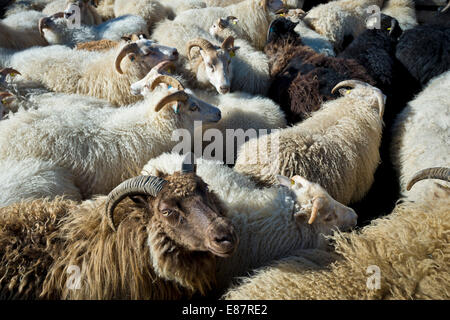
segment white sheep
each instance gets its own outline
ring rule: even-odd
[[[238,18],[240,22],[239,26],[242,30],[252,42],[252,45],[259,50],[263,49],[266,39],[266,34],[270,23],[276,16],[272,13],[283,7],[283,2],[280,0],[273,1],[265,0],[247,0],[223,8],[219,7],[209,7],[201,9],[189,10],[183,12],[177,15],[174,21],[191,27],[195,26],[203,30],[208,30],[212,24],[222,17],[233,16]]]
[[[396,19],[403,31],[410,29],[418,25],[418,23],[415,8],[415,4],[413,0],[388,0],[381,12]]]
[[[78,27],[69,26],[67,20],[61,16],[63,14],[61,13],[55,15],[43,18],[39,22],[39,31],[50,45],[61,44],[66,45],[71,47],[75,47],[79,43],[106,39],[115,41],[119,41],[124,36],[132,34],[144,34],[148,36],[146,22],[139,16],[128,15],[113,19],[98,25],[94,26],[83,25]]]
[[[384,108],[384,96],[380,90],[360,81],[348,80],[340,83],[333,89],[333,93],[339,88],[346,86],[352,87],[352,90],[340,90],[343,97],[324,103],[321,109],[299,124],[256,139],[251,139],[240,148],[236,162],[235,170],[251,177],[257,181],[266,184],[272,184],[276,182],[276,174],[288,176],[300,175],[323,186],[333,198],[342,203],[346,204],[360,200],[370,188],[374,179],[374,174],[380,160],[379,150],[383,123],[382,119]]]
[[[217,266],[217,276],[218,288],[224,288],[229,285],[233,277],[243,276],[256,267],[264,265],[276,258],[286,257],[296,250],[310,248],[326,247],[327,243],[322,235],[331,234],[333,229],[338,228],[344,230],[355,226],[357,217],[354,211],[331,198],[329,194],[319,185],[297,176],[291,180],[285,177],[280,177],[281,187],[277,186],[264,189],[260,189],[249,179],[230,168],[215,161],[198,159],[196,173],[207,183],[209,188],[223,201],[228,211],[228,216],[235,227],[240,240],[239,245],[233,256],[227,259],[219,259]],[[172,173],[179,170],[179,164],[182,156],[174,153],[162,155],[149,161],[142,170],[142,174],[157,175],[163,173]]]
[[[0,123],[0,160],[19,161],[29,159],[36,159],[54,164],[58,169],[47,183],[59,185],[57,171],[62,168],[73,177],[74,184],[83,199],[88,198],[95,194],[106,194],[125,179],[137,175],[139,171],[148,160],[164,152],[170,151],[177,142],[171,140],[172,132],[177,129],[186,129],[193,134],[194,130],[194,121],[215,122],[220,121],[220,110],[213,106],[196,98],[187,90],[174,90],[175,88],[169,89],[161,88],[153,91],[146,99],[131,106],[120,108],[106,107],[102,108],[74,105],[69,108],[65,104],[61,105],[41,106],[37,109],[19,111]],[[21,176],[33,176],[33,172],[21,172]],[[54,198],[54,193],[45,195]],[[60,195],[64,190],[58,190]],[[20,197],[20,193],[16,197]]]
[[[350,36],[354,38],[366,29],[366,19],[374,12],[367,8],[373,6],[377,6],[381,10],[384,0],[339,0],[319,5],[311,9],[303,19],[306,24],[320,34],[326,37],[333,45],[335,49],[339,51],[343,49],[345,37]]]
[[[173,18],[173,16],[170,9],[166,8],[160,1],[154,0],[115,0],[114,7],[114,13],[117,18],[124,15],[134,15],[141,16],[146,22],[149,29],[150,29],[158,22],[170,16]]]
[[[89,0],[54,0],[47,5],[42,11],[47,16],[55,14],[59,12],[64,12],[65,17],[71,19],[75,18],[74,21],[79,18],[79,22],[84,25],[96,25],[102,23],[102,19],[93,6],[91,5]],[[80,16],[75,17],[76,13]]]
[[[0,21],[0,47],[20,50],[34,46],[43,46],[47,45],[47,41],[40,36],[38,28],[38,20],[43,17],[43,14],[35,11],[27,11],[25,12],[20,12],[12,15]]]
[[[394,166],[399,176],[401,191],[402,196],[408,200],[417,201],[438,196],[443,192],[445,198],[445,188],[450,187],[450,183],[431,180],[419,182],[411,189],[410,180],[421,170],[433,167],[450,167],[450,99],[449,95],[450,79],[450,70],[431,80],[422,92],[403,109],[396,119],[393,128],[393,138],[391,148],[391,153]]]
[[[124,105],[138,101],[140,98],[133,96],[130,92],[131,84],[143,78],[153,66],[163,60],[175,60],[179,57],[176,49],[156,44],[153,40],[141,39],[135,42],[129,43],[105,52],[90,52],[82,50],[73,50],[64,46],[52,46],[40,48],[31,48],[12,55],[5,64],[19,70],[25,79],[41,82],[46,88],[58,92],[83,94],[107,100],[117,106]]]
[[[5,12],[4,16],[7,17],[18,13],[22,13],[28,11],[37,11],[41,12],[45,7],[46,5],[55,0],[22,0],[20,1],[15,1],[10,4],[5,8]]]

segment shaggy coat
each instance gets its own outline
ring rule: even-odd
[[[388,0],[381,12],[392,17],[393,17],[399,21],[400,26],[403,30],[407,30],[412,28],[418,25],[416,14],[415,5],[414,0]]]
[[[371,87],[358,87],[346,92],[343,97],[325,103],[322,108],[305,121],[293,127],[280,130],[274,133],[250,140],[243,145],[239,151],[236,163],[235,170],[248,176],[263,184],[271,184],[276,183],[276,175],[283,175],[289,177],[299,175],[322,186],[335,199],[341,203],[346,204],[360,200],[370,188],[373,182],[373,175],[380,161],[379,149],[383,123],[379,113],[379,106]]]
[[[127,15],[136,15],[141,17],[146,21],[148,29],[151,29],[155,24],[171,15],[171,11],[164,6],[162,1],[152,0],[115,0],[114,7],[114,13],[116,17]]]
[[[316,184],[311,184],[310,188],[305,186],[307,190],[301,189],[293,189],[277,186],[262,189],[258,188],[254,182],[230,168],[215,161],[201,159],[197,165],[197,174],[208,184],[208,188],[214,192],[224,204],[228,212],[227,216],[231,220],[240,239],[237,251],[229,259],[218,259],[217,264],[217,288],[224,289],[229,286],[233,278],[243,276],[258,266],[262,266],[275,259],[290,256],[297,250],[312,248],[320,248],[325,250],[328,246],[324,236],[332,233],[335,228],[347,229],[352,226],[347,222],[337,225],[319,221],[310,224],[292,214],[303,208],[310,212],[312,198],[318,196],[324,196],[325,190]],[[182,156],[173,153],[162,155],[149,161],[143,169],[142,174],[171,173],[179,170],[179,164]],[[332,198],[327,198],[330,204],[336,202]],[[328,214],[327,209],[320,214]]]
[[[44,46],[48,44],[47,41],[40,36],[38,28],[38,20],[44,16],[41,13],[33,11],[29,12],[21,12],[10,16],[10,17],[0,21],[0,47],[17,50],[21,50],[35,46]]]
[[[378,299],[415,299],[450,299],[448,284],[450,280],[450,248],[449,244],[450,216],[448,197],[440,203],[415,204],[410,202],[400,205],[389,216],[375,220],[371,224],[360,231],[344,234],[338,234],[332,237],[335,242],[336,252],[340,254],[340,259],[322,271],[313,264],[322,256],[327,254],[322,252],[305,255],[304,253],[274,262],[268,267],[257,270],[253,276],[243,280],[240,285],[231,289],[224,295],[225,299],[237,300],[258,299],[337,299],[341,300]],[[380,272],[380,289],[369,289],[367,283],[376,285],[376,281],[370,281],[378,267]]]
[[[211,25],[218,19],[222,17],[233,16],[237,17],[239,20],[239,26],[247,36],[247,38],[252,40],[252,45],[259,50],[263,49],[266,39],[266,34],[270,23],[274,17],[268,7],[264,8],[261,0],[247,0],[223,8],[219,7],[211,7],[194,10],[189,10],[181,13],[175,18],[174,22],[182,23],[188,26],[196,26],[204,30],[208,30]],[[169,25],[165,29],[164,35],[165,34],[172,32]]]
[[[83,2],[80,14],[81,14],[81,24],[86,25],[97,25],[102,23],[102,19],[97,12],[95,7],[91,5],[89,0],[53,0],[49,3],[48,3],[42,11],[46,16],[52,15],[59,12],[64,12],[69,4],[74,4],[78,5],[78,3]]]
[[[297,33],[293,30],[296,25],[285,19],[279,19],[272,24],[273,31],[269,37],[269,41],[264,50],[269,58],[270,74],[273,80],[269,90],[268,96],[280,105],[287,117],[288,123],[295,124],[309,117],[311,113],[319,109],[324,102],[335,99],[339,96],[331,93],[332,88],[341,81],[351,79],[357,79],[372,84],[374,83],[364,67],[354,60],[330,57],[317,53],[309,47],[305,46]]]
[[[420,201],[425,198],[448,197],[448,188],[450,184],[444,181],[430,180],[418,182],[410,191],[405,191],[408,182],[414,174],[423,169],[440,166],[450,167],[450,96],[448,88],[450,87],[450,71],[447,72],[433,79],[415,99],[409,102],[407,106],[397,117],[393,128],[393,140],[391,149],[394,166],[400,181],[402,196],[411,201]]]
[[[0,299],[177,299],[190,296],[196,292],[204,294],[214,285],[216,258],[210,252],[190,251],[172,241],[171,235],[164,232],[157,219],[152,219],[151,206],[143,209],[130,200],[123,201],[116,209],[116,216],[122,218],[117,232],[113,232],[104,213],[106,197],[100,197],[80,204],[61,198],[50,201],[43,199],[18,203],[0,210]],[[164,177],[168,182],[161,192],[173,192],[176,188],[181,192],[187,192],[192,183],[183,182],[183,176]],[[73,266],[78,267],[81,272],[82,281],[78,290],[70,289]],[[220,202],[213,194],[209,193],[210,200],[221,206]]]
[[[396,57],[406,68],[415,79],[423,86],[431,79],[450,69],[450,27],[425,25],[419,26],[412,29],[405,31],[399,40],[396,51]]]
[[[32,48],[14,55],[10,58],[9,65],[20,71],[23,77],[28,80],[39,81],[47,88],[53,91],[67,93],[76,93],[104,99],[117,106],[126,105],[142,99],[130,93],[130,85],[141,79],[150,71],[151,67],[144,63],[138,61],[132,62],[128,58],[123,59],[121,66],[124,74],[119,74],[114,67],[115,60],[122,47],[102,53],[82,51],[75,51],[63,46],[53,46],[44,48]]]
[[[75,199],[85,199],[97,194],[107,194],[121,182],[138,174],[142,167],[149,159],[172,149],[177,142],[171,140],[172,132],[180,127],[191,130],[192,120],[185,111],[175,114],[172,108],[164,108],[158,112],[154,112],[154,106],[168,92],[160,91],[143,101],[131,106],[120,108],[107,107],[100,108],[75,102],[69,109],[65,104],[40,106],[37,110],[21,110],[2,122],[0,126],[0,159],[16,161],[31,158],[49,162],[58,168],[64,168],[67,176],[73,176],[74,185],[70,190],[76,187],[80,193]],[[20,173],[22,177],[33,177],[35,171],[31,169]]]

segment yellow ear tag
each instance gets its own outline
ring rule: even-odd
[[[10,73],[11,78],[12,77],[15,77],[17,75],[14,73]]]
[[[172,69],[170,68],[168,68],[167,71],[169,74],[172,74]]]
[[[351,91],[352,90],[348,90],[347,89],[346,94],[349,94]]]
[[[392,29],[390,27],[386,29],[389,31]]]
[[[293,179],[289,180],[291,181],[291,185],[295,185],[295,181]]]
[[[6,104],[6,99],[4,99],[0,102],[3,104]]]
[[[230,51],[230,57],[234,58],[233,57],[235,56],[235,52],[234,51]]]
[[[232,21],[234,22],[232,23],[236,25],[238,23],[236,21]]]
[[[281,13],[280,16],[283,17],[286,15],[283,13]]]

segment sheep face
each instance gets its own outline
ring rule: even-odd
[[[212,55],[208,54],[201,50],[200,53],[202,57],[203,61],[204,75],[208,80],[216,89],[220,94],[225,94],[230,91],[232,70],[231,67],[231,57],[228,51],[224,50],[218,50],[216,54]],[[202,80],[200,76],[200,80]]]
[[[295,176],[290,179],[279,175],[278,179],[281,184],[288,187],[293,190],[297,197],[294,216],[297,222],[303,225],[307,222],[315,228],[325,234],[329,234],[333,229],[346,230],[356,226],[357,220],[357,216],[354,210],[345,206],[332,198],[325,189],[318,184],[311,182],[304,178],[299,176]]]
[[[165,60],[176,61],[178,58],[178,53],[176,48],[160,45],[154,41],[146,39],[140,39],[135,42],[129,43],[123,47],[117,56],[116,61],[116,69],[119,73],[123,73],[132,66],[141,65],[145,66],[149,70],[159,63]]]
[[[64,43],[70,38],[71,32],[70,28],[67,27],[67,21],[63,18],[60,13],[49,17],[41,18],[39,22],[39,31],[42,37],[51,45],[55,45]]]
[[[224,257],[228,257],[233,253],[237,246],[238,242],[238,238],[233,226],[229,220],[225,217],[225,211],[219,199],[212,193],[208,189],[206,183],[193,172],[184,173],[180,172],[176,172],[175,174],[163,177],[167,182],[157,197],[151,200],[149,204],[153,212],[152,225],[158,225],[173,242],[189,251],[196,251],[209,252],[217,256]]]
[[[224,38],[224,34],[225,30],[230,30],[231,26],[237,24],[239,21],[239,19],[233,16],[229,16],[225,18],[220,18],[210,27],[209,32],[212,36]]]

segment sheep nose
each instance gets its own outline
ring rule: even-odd
[[[173,50],[171,54],[171,59],[175,60],[178,59],[179,54],[177,50],[178,49],[173,49]]]
[[[230,87],[228,86],[220,86],[220,92],[221,94],[225,94],[229,92],[230,91]]]

